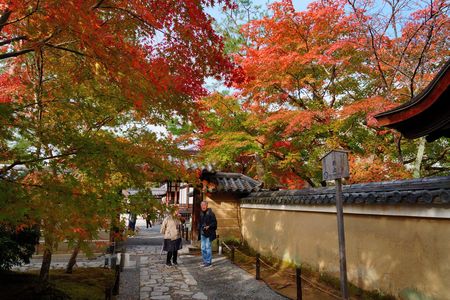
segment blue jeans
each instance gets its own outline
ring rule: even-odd
[[[209,237],[205,237],[204,235],[201,235],[201,249],[203,261],[205,265],[210,265],[212,262],[212,254],[211,241]]]

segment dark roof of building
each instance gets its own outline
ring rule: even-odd
[[[432,141],[442,136],[450,137],[450,67],[450,59],[441,69],[435,77],[423,91],[408,102],[401,105],[391,110],[378,114],[375,117],[380,125],[395,129],[401,132],[407,138],[413,139],[423,136],[427,136],[427,141]]]
[[[343,185],[343,199],[345,204],[417,204],[450,205],[450,176],[444,177],[434,177],[417,179],[370,183],[347,185]],[[298,204],[307,205],[316,205],[335,204],[335,187],[326,187],[320,188],[297,190],[265,191],[255,192],[246,197],[241,199],[241,203],[256,204],[265,204],[288,205]]]
[[[247,193],[256,192],[261,189],[262,183],[247,176],[239,173],[212,172],[204,170],[200,178],[201,180],[205,180],[214,185],[207,187],[208,192],[226,192]]]

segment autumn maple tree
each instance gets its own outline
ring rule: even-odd
[[[417,141],[406,141],[396,132],[378,127],[373,116],[409,100],[423,89],[449,57],[448,32],[449,28],[448,5],[447,1],[419,2],[412,5],[400,0],[372,1],[354,1],[332,0],[312,2],[305,11],[295,11],[292,1],[281,1],[273,3],[267,16],[239,25],[241,36],[234,36],[234,42],[242,45],[234,53],[234,58],[241,68],[234,84],[235,91],[230,95],[215,95],[215,101],[205,100],[206,123],[200,128],[201,146],[207,159],[214,161],[219,157],[227,157],[227,160],[218,160],[220,168],[238,169],[240,160],[247,157],[247,171],[265,181],[266,187],[275,186],[293,187],[306,181],[311,187],[321,184],[321,167],[319,159],[328,149],[343,148],[351,151],[352,182],[376,181],[408,177],[412,175],[408,166],[416,159]],[[422,175],[443,174],[448,168],[448,139],[441,139],[428,146],[423,162]],[[244,121],[225,122],[237,115]],[[378,9],[383,3],[393,10]]]
[[[166,179],[175,174],[181,176],[173,160],[180,152],[170,138],[158,137],[150,127],[165,123],[166,119],[175,115],[187,117],[195,110],[196,99],[206,93],[202,86],[207,76],[224,77],[233,66],[223,53],[222,40],[211,27],[211,17],[204,12],[205,7],[217,4],[229,6],[229,1],[199,0],[185,1],[159,0],[155,1],[81,0],[64,2],[47,0],[13,1],[0,1],[0,159],[0,222],[14,226],[40,226],[45,240],[45,247],[41,278],[43,285],[47,281],[51,255],[61,241],[68,240],[75,246],[81,241],[94,238],[100,228],[108,229],[117,213],[124,209],[119,192],[123,188],[144,188],[146,182]]]

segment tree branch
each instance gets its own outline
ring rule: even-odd
[[[4,40],[0,42],[0,46],[1,46],[13,43],[13,42],[21,40],[27,40],[27,37],[25,36],[19,36],[17,37],[12,38],[5,40]]]
[[[374,30],[371,25],[366,25],[360,20],[361,26],[362,26],[366,27],[370,35],[370,43],[371,49],[376,61],[376,66],[379,73],[381,77],[383,84],[386,88],[386,92],[389,93],[389,86],[385,75],[384,72],[381,67],[381,61],[379,56],[378,53],[375,41],[375,37]],[[360,13],[357,8],[355,2],[355,1],[350,0],[346,0],[351,7],[357,18],[361,20]]]
[[[374,30],[370,27],[368,27],[371,38],[371,45],[372,51],[374,55],[376,60],[377,68],[381,76],[382,80],[387,92],[389,92],[389,86],[387,82],[386,76],[385,76],[384,72],[381,67],[381,61],[376,48],[375,41],[375,37],[373,31]]]
[[[95,5],[90,8],[93,10],[99,8],[100,6],[104,1],[105,0],[99,0]]]
[[[440,161],[447,157],[447,153],[450,151],[450,147],[446,147],[448,148],[445,148],[441,154],[434,158],[434,160],[430,163],[427,164],[431,166],[433,165],[439,161]],[[432,158],[427,158],[429,159],[425,159],[428,160]]]
[[[400,135],[396,142],[397,150],[400,160],[402,164],[405,164],[401,147],[401,141],[403,136],[400,132]],[[394,139],[395,137],[395,132],[394,134]]]
[[[29,48],[11,52],[4,53],[0,54],[0,60],[8,58],[15,57],[34,51],[38,48],[39,45],[44,45],[56,34],[60,32],[59,28],[54,31],[47,37],[45,38],[40,41],[36,42],[36,45],[38,45],[34,48]]]
[[[316,185],[312,180],[311,178],[307,176],[303,173],[298,172],[294,167],[290,167],[291,172],[292,172],[299,177],[303,179],[310,184],[311,187],[316,187]],[[267,153],[269,153],[273,155],[276,158],[282,161],[283,160],[285,159],[285,155],[282,153],[272,150],[268,150]]]
[[[441,172],[441,171],[445,171],[450,170],[450,167],[441,167],[425,166],[427,167],[423,167],[427,170],[435,170]]]
[[[27,187],[34,187],[38,188],[45,189],[44,186],[36,184],[31,184],[20,182],[13,180],[12,180],[8,178],[0,177],[0,181],[1,180],[11,183],[16,184]]]
[[[140,16],[133,12],[127,9],[119,7],[111,6],[100,6],[97,8],[104,9],[117,10],[123,12],[127,14],[133,18],[141,22],[147,26],[164,34],[165,34],[163,31],[157,28],[152,24],[145,20]]]
[[[51,159],[62,158],[60,157],[65,157],[77,154],[77,150],[76,149],[69,152],[60,154],[58,155],[53,155],[45,157],[32,159],[28,160],[17,160],[8,166],[5,167],[0,170],[0,174],[4,174],[15,167],[15,166],[28,164],[29,163],[33,163]]]
[[[94,123],[89,129],[88,127],[87,133],[92,131],[95,130],[98,132],[101,128],[102,127],[109,122],[115,119],[113,118],[115,117],[109,116],[99,121]]]
[[[294,103],[298,105],[302,108],[307,109],[306,105],[304,103],[301,98],[297,98],[293,96],[288,92],[282,88],[279,84],[274,84],[273,87],[280,92],[286,94],[288,98],[289,99]]]
[[[13,21],[6,23],[5,22],[2,26],[1,23],[0,21],[0,32],[2,28],[2,27],[8,25],[16,23],[21,21],[27,18],[33,14],[38,10],[39,6],[40,0],[37,0],[36,4],[32,11],[27,14],[24,16]]]
[[[396,64],[398,66],[394,67],[393,67],[396,72],[399,72],[405,76],[411,78],[403,72],[400,72],[400,66],[403,60],[410,45],[411,44],[418,33],[429,21],[438,16],[440,12],[440,7],[434,14],[432,10],[430,16],[425,19],[414,31],[409,37],[400,55],[398,55],[398,60]],[[391,84],[392,85],[395,79],[396,75],[396,73],[394,73],[392,77]]]
[[[6,59],[8,58],[15,57],[31,52],[36,51],[33,49],[22,49],[17,51],[5,53],[0,54],[0,60]]]
[[[7,20],[8,20],[12,12],[12,11],[7,8],[2,12],[2,13],[0,17],[0,32],[2,31],[3,27],[7,24]]]
[[[40,104],[36,102],[32,102],[34,103],[31,103],[20,106],[15,107],[14,110],[15,113],[22,111],[30,107],[36,106]],[[47,105],[45,104],[51,103],[66,102],[69,100],[65,99],[57,99],[53,100],[43,101],[42,104]]]
[[[290,168],[292,172],[298,176],[306,181],[312,188],[316,187],[316,185],[312,180],[310,177],[305,176],[305,175],[300,173],[293,167]]]
[[[434,29],[434,25],[433,23],[430,27],[424,47],[423,47],[421,52],[416,66],[411,77],[410,86],[410,92],[411,100],[414,96],[414,81],[418,71],[422,63],[423,58],[424,60],[426,50],[429,48],[431,39],[432,39]]]
[[[45,47],[46,46],[57,49],[62,50],[76,54],[83,57],[87,56],[89,56],[85,54],[76,50],[71,49],[57,45],[53,45],[48,43],[45,43]]]
[[[0,54],[0,60],[8,58],[15,57],[31,52],[35,51],[35,49],[24,49],[22,50]],[[91,57],[88,55],[83,53],[76,50],[71,49],[64,47],[47,43],[43,44],[48,47],[65,51],[69,52],[85,57]],[[1,42],[0,45],[1,47]]]

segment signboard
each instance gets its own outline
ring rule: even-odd
[[[342,178],[349,178],[348,151],[342,150],[332,150],[325,155],[321,159],[322,162],[323,178],[324,181],[332,180]]]

